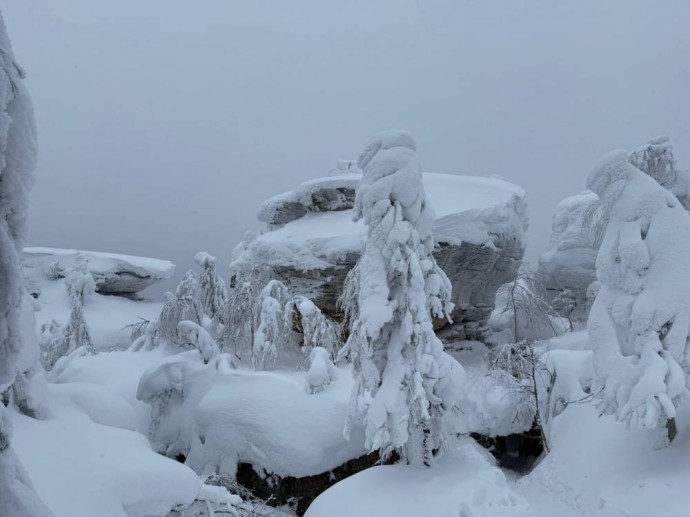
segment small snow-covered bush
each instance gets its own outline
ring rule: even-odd
[[[197,324],[191,321],[183,321],[178,324],[178,334],[183,342],[193,345],[200,353],[205,364],[217,356],[220,352],[216,343],[207,331]]]
[[[310,353],[310,367],[306,375],[306,379],[308,384],[310,393],[314,394],[323,390],[325,386],[329,385],[331,381],[335,379],[336,373],[336,369],[330,358],[329,351],[322,347],[314,347]]]
[[[41,362],[46,371],[51,369],[58,356],[58,348],[62,341],[62,337],[64,330],[60,324],[54,319],[49,322],[41,324],[40,332],[39,345],[41,352]]]
[[[548,445],[544,431],[545,416],[548,411],[548,395],[554,380],[552,375],[540,358],[534,347],[534,343],[529,341],[523,341],[496,347],[491,353],[490,362],[491,375],[504,385],[508,394],[513,402],[511,420],[517,422],[522,422],[527,431],[534,423],[540,432],[545,451],[549,451]]]

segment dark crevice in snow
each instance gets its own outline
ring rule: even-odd
[[[521,474],[528,474],[535,465],[537,460],[544,453],[544,448],[540,431],[535,424],[530,430],[524,433],[501,436],[491,437],[475,433],[470,434],[474,439],[491,453],[496,458],[498,466]]]

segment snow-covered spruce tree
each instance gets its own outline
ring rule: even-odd
[[[89,330],[83,312],[85,298],[95,292],[95,282],[91,274],[88,270],[87,263],[81,256],[77,255],[74,265],[66,276],[65,284],[70,304],[70,320],[63,330],[63,334],[57,346],[47,356],[45,363],[47,368],[52,368],[61,357],[66,357],[80,347],[84,347],[89,353],[93,353],[94,349]]]
[[[177,345],[184,344],[178,332],[178,324],[182,321],[188,320],[201,325],[203,317],[203,312],[199,300],[198,284],[195,273],[191,270],[186,273],[184,278],[177,287],[174,295],[166,297],[168,302],[163,306],[159,319],[156,337],[164,342]]]
[[[217,314],[222,310],[228,299],[228,293],[224,281],[216,272],[216,258],[205,252],[200,252],[195,255],[194,260],[202,269],[199,281],[199,292],[202,310],[214,323],[214,328],[218,322]]]
[[[269,280],[270,270],[260,264],[245,271],[239,272],[231,277],[230,288],[228,295],[228,300],[223,309],[218,314],[218,319],[223,326],[222,334],[218,340],[218,344],[223,352],[232,352],[237,358],[242,359],[252,356],[254,336],[257,327],[260,307],[258,301],[261,292]]]
[[[631,165],[625,152],[615,151],[601,158],[588,178],[588,187],[599,196],[603,215],[608,223],[597,258],[597,278],[601,285],[591,310],[587,326],[591,344],[595,354],[595,391],[601,413],[615,415],[618,419],[650,429],[665,428],[668,441],[676,435],[676,409],[681,399],[687,395],[687,378],[683,368],[688,352],[690,320],[690,278],[687,273],[687,266],[690,262],[690,217],[675,197],[650,177]]]
[[[253,350],[253,362],[256,369],[264,369],[270,360],[275,359],[278,354],[278,347],[282,346],[289,339],[292,326],[285,316],[285,308],[290,300],[290,296],[287,287],[278,280],[271,280],[262,291],[259,300],[259,308],[258,326],[254,335]]]
[[[344,431],[347,437],[354,418],[363,417],[366,431],[366,446],[386,456],[396,451],[403,461],[416,465],[430,465],[433,459],[433,451],[444,446],[447,437],[444,416],[455,405],[458,385],[464,378],[463,368],[443,352],[442,344],[433,332],[432,317],[448,318],[452,307],[450,300],[451,283],[433,259],[432,226],[435,218],[423,189],[421,167],[416,156],[416,143],[411,134],[404,131],[388,131],[381,134],[363,151],[357,162],[364,174],[356,190],[355,218],[362,218],[367,227],[366,241],[355,274],[347,279],[358,286],[356,314],[343,355],[353,360],[356,379],[352,394],[350,412]]]
[[[42,403],[36,387],[44,379],[39,360],[39,352],[35,337],[32,308],[24,291],[20,266],[20,255],[24,245],[28,203],[28,191],[33,181],[36,155],[36,140],[31,103],[23,82],[24,74],[15,61],[6,28],[0,14],[0,395],[0,494],[0,515],[18,517],[50,516],[51,512],[40,500],[11,446],[12,427],[5,405],[13,402],[20,410],[38,408]]]

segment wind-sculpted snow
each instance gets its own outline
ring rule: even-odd
[[[668,439],[674,439],[676,408],[687,395],[686,375],[683,368],[687,354],[690,325],[690,278],[687,273],[687,266],[690,262],[690,216],[675,197],[651,178],[631,165],[625,152],[615,151],[603,157],[588,178],[588,186],[599,196],[604,219],[608,222],[597,259],[597,278],[602,284],[591,311],[587,326],[595,358],[595,389],[601,389],[598,399],[600,411],[650,430],[668,425]]]

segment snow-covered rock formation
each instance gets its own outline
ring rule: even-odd
[[[437,215],[433,229],[435,242],[434,257],[451,281],[453,287],[452,300],[456,307],[452,315],[459,333],[475,337],[492,310],[496,288],[515,278],[524,250],[523,235],[526,225],[524,190],[503,180],[494,178],[425,173],[423,177],[424,190]],[[306,182],[294,190],[268,199],[260,208],[259,219],[267,224],[266,231],[243,242],[237,247],[231,269],[234,274],[240,274],[258,264],[268,265],[275,275],[293,291],[308,297],[328,316],[341,318],[337,303],[347,274],[357,261],[361,251],[366,228],[362,222],[354,222],[352,216],[355,188],[362,175],[359,171],[343,173]]]
[[[174,272],[176,266],[169,261],[151,258],[108,253],[43,247],[28,247],[23,250],[23,268],[26,281],[29,286],[36,284],[38,278],[46,274],[59,278],[66,276],[66,271],[73,267],[78,260],[84,260],[96,283],[96,291],[102,294],[107,294],[131,296],[154,284],[170,278]]]
[[[580,301],[584,299],[587,287],[595,280],[595,263],[598,246],[597,228],[592,220],[589,224],[588,216],[593,216],[599,201],[597,195],[588,190],[579,194],[565,198],[555,206],[550,243],[551,248],[539,258],[539,273],[549,294],[553,295],[566,289],[570,289]]]

